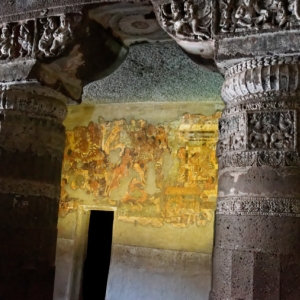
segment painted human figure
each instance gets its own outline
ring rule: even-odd
[[[46,56],[51,56],[51,54],[50,50],[52,46],[54,39],[53,35],[55,31],[57,28],[57,23],[54,17],[49,17],[45,23],[44,24],[44,31],[42,36],[39,42],[38,46],[39,50],[43,52],[45,55]]]
[[[59,28],[57,28],[53,35],[54,40],[50,50],[51,55],[57,55],[61,54],[67,45],[70,40],[72,40],[73,36],[71,28],[70,20],[69,19],[66,15],[62,15],[61,17],[60,15],[60,24]]]

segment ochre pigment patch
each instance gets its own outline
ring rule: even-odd
[[[64,157],[62,189],[60,211],[62,216],[74,209],[80,204],[84,204],[84,199],[77,199],[72,191],[84,191],[87,196],[93,199],[95,203],[108,206],[117,206],[117,220],[129,223],[137,223],[143,226],[151,226],[159,228],[165,224],[169,224],[175,227],[184,228],[191,225],[204,226],[213,221],[217,189],[217,164],[215,154],[219,113],[212,116],[207,116],[186,114],[177,121],[172,121],[157,125],[150,124],[145,120],[132,120],[128,122],[122,119],[107,122],[100,118],[98,123],[90,122],[88,126],[78,126],[68,131]]]

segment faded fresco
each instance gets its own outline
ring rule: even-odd
[[[66,144],[64,157],[60,211],[62,217],[70,212],[75,210],[78,205],[86,203],[84,199],[73,198],[71,191],[81,190],[95,205],[99,204],[117,207],[117,217],[119,221],[134,223],[146,226],[160,227],[168,223],[175,227],[184,228],[192,224],[199,226],[205,226],[213,220],[213,215],[216,203],[217,187],[217,164],[215,150],[218,132],[218,121],[220,113],[208,117],[207,116],[186,114],[178,120],[158,125],[152,125],[143,120],[118,120],[107,122],[100,118],[98,123],[91,122],[87,127],[81,126],[67,132]]]

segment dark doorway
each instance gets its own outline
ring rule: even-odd
[[[110,211],[91,211],[88,235],[87,253],[83,271],[82,292],[82,296],[83,300],[104,300],[106,291],[108,275],[110,263],[111,254],[112,236],[114,213]]]

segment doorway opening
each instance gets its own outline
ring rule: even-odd
[[[90,216],[90,221],[88,233],[88,239],[86,257],[83,268],[82,287],[82,300],[104,300],[105,298],[109,268],[110,264],[112,240],[113,226],[114,212],[110,211],[104,211],[92,210]]]

